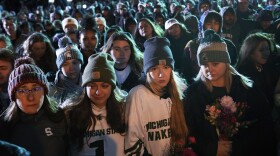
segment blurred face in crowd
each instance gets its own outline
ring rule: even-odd
[[[9,62],[5,60],[0,60],[0,86],[2,86],[2,85],[7,83],[9,78],[9,76],[12,70],[13,70],[11,62]]]
[[[192,3],[187,3],[186,6],[187,9],[190,10],[194,7]]]
[[[267,60],[268,59],[270,54],[269,43],[266,41],[264,40],[262,41],[258,44],[256,49],[255,50],[251,55],[252,56],[250,56],[253,61],[256,65],[262,65],[266,64]]]
[[[74,24],[67,24],[65,27],[65,33],[73,32],[77,31],[77,26]]]
[[[164,18],[160,17],[158,17],[155,19],[155,23],[156,23],[162,27],[164,27]]]
[[[159,87],[159,89],[162,89],[167,86],[170,80],[172,69],[170,66],[165,65],[161,64],[162,65],[157,65],[149,69],[147,74],[149,74],[149,75],[152,79],[152,80],[157,87]]]
[[[171,3],[173,4],[170,4],[170,8],[169,8],[171,13],[174,13],[175,11],[176,4],[175,3]]]
[[[16,92],[15,96],[17,105],[24,113],[29,114],[34,114],[38,112],[41,108],[43,104],[44,98],[44,88],[40,85],[36,83],[26,83],[22,85],[16,90]]]
[[[179,24],[175,24],[172,26],[167,30],[170,35],[174,38],[177,39],[180,37],[181,33],[181,29]]]
[[[62,72],[64,76],[70,79],[75,81],[76,82],[79,78],[81,70],[81,62],[79,60],[75,59],[69,59],[71,60],[67,60],[62,64],[61,69]]]
[[[201,13],[205,12],[205,11],[210,9],[210,5],[206,3],[204,3],[200,5],[200,11]]]
[[[14,20],[2,20],[3,25],[4,29],[9,36],[15,34],[16,32],[16,24],[12,21]]]
[[[139,33],[141,36],[146,38],[147,39],[151,38],[153,35],[153,29],[151,25],[146,21],[143,20],[142,22],[141,20],[138,26]]]
[[[102,24],[97,24],[98,31],[99,30],[102,34],[105,30],[105,26]]]
[[[111,94],[112,90],[112,85],[108,83],[104,82],[90,82],[86,87],[86,93],[89,98],[93,104],[100,108],[104,108],[102,107],[106,106],[107,101],[109,98]]]
[[[127,41],[123,40],[114,40],[116,41],[113,41],[112,49],[111,47],[110,53],[113,58],[115,62],[115,66],[117,69],[121,69],[125,68],[128,64],[128,62],[130,58],[131,53],[131,49],[129,43]]]
[[[46,51],[46,43],[44,42],[36,42],[31,46],[29,54],[30,58],[31,57],[36,61],[40,60],[44,55]]]
[[[225,12],[223,17],[223,21],[225,25],[230,25],[228,26],[232,25],[232,27],[235,23],[235,15],[232,13],[228,11],[226,12]]]
[[[224,87],[225,74],[226,70],[226,64],[221,62],[209,62],[205,65],[201,65],[202,73],[211,83],[213,86],[220,87]]]
[[[249,0],[238,0],[237,9],[241,12],[246,12],[248,9],[249,4]]]
[[[6,45],[5,41],[1,40],[0,41],[0,48],[6,48]]]
[[[142,5],[138,5],[138,12],[142,13],[146,10],[145,9]]]
[[[273,22],[274,21],[260,21],[260,24],[261,26],[264,30],[269,28]]]
[[[98,42],[98,35],[93,31],[85,31],[85,32],[80,34],[80,40],[79,40],[81,48],[86,51],[91,51],[92,53],[97,46]]]
[[[216,32],[218,32],[220,27],[220,23],[213,18],[211,19],[210,19],[204,22],[204,30],[211,29],[212,29]]]

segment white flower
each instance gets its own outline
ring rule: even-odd
[[[231,110],[231,112],[235,113],[237,109],[236,106],[235,102],[233,100],[230,96],[223,96],[221,99],[221,105],[226,108]]]

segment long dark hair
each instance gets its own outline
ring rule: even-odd
[[[85,88],[84,87],[84,92],[81,96],[76,99],[73,99],[63,102],[67,105],[63,108],[65,109],[66,117],[68,121],[70,140],[77,149],[79,151],[81,150],[84,144],[83,145],[83,141],[84,133],[91,127],[95,127],[96,123],[96,115],[92,112],[92,108],[90,99],[89,98],[86,94]],[[121,134],[125,132],[123,109],[124,96],[122,95],[121,91],[117,88],[116,87],[113,91],[113,88],[110,96],[106,104],[107,115],[106,118],[107,122],[110,126],[113,129],[117,132]]]
[[[110,53],[110,51],[113,45],[113,42],[119,40],[126,41],[130,45],[131,53],[130,60],[129,58],[128,64],[132,67],[132,71],[137,75],[140,76],[141,73],[143,69],[143,53],[138,49],[136,44],[133,39],[128,36],[128,35],[123,32],[116,32],[111,35],[111,36],[108,40],[106,45],[104,48],[103,52]]]

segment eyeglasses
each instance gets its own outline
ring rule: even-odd
[[[43,90],[43,87],[37,87],[33,88],[31,90],[27,89],[20,89],[16,90],[16,93],[20,96],[24,96],[22,95],[28,96],[30,94],[34,95],[35,94],[36,94],[42,90]]]

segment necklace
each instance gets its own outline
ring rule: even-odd
[[[263,69],[262,65],[256,65],[256,68],[258,72],[261,72]]]

